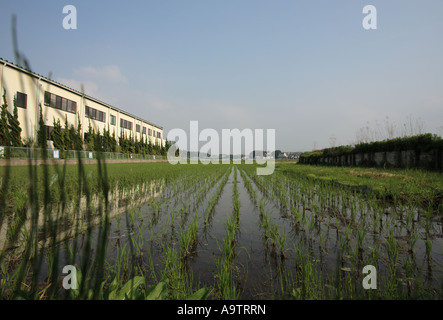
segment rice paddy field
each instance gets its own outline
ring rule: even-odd
[[[96,164],[1,167],[0,196],[0,299],[222,299],[280,300],[301,299],[441,299],[443,288],[443,177],[441,173],[418,170],[391,170],[310,166],[291,163],[277,163],[275,172],[268,176],[256,176],[256,165],[239,164],[221,165],[173,165],[166,163]],[[76,289],[65,290],[63,268],[68,265],[75,266],[77,271]],[[364,266],[375,266],[376,289],[364,289],[363,282],[366,276]]]

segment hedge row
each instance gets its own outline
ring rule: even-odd
[[[320,151],[304,153],[299,157],[304,158],[318,158],[332,156],[338,156],[355,154],[382,152],[403,151],[411,150],[427,152],[434,149],[443,149],[443,140],[440,136],[429,133],[423,134],[414,136],[390,139],[386,140],[367,143],[360,143],[354,146],[341,146],[329,148]]]

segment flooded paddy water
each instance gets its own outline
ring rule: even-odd
[[[147,287],[165,281],[169,287],[168,299],[182,298],[203,287],[210,290],[209,299],[348,299],[375,298],[409,298],[440,299],[442,291],[443,233],[442,215],[435,208],[380,198],[370,192],[363,192],[301,175],[290,175],[277,171],[272,176],[256,176],[254,165],[201,165],[196,169],[188,170],[186,165],[176,176],[152,179],[148,182],[115,186],[106,198],[97,194],[86,203],[84,198],[80,198],[81,206],[72,206],[72,227],[88,207],[94,218],[88,219],[88,225],[53,242],[45,242],[46,252],[56,249],[60,253],[56,260],[53,253],[46,253],[41,263],[38,276],[39,283],[49,284],[53,270],[58,270],[57,279],[64,278],[60,271],[65,264],[73,264],[84,271],[101,266],[105,288],[113,278],[122,284],[136,276],[143,276]],[[362,269],[368,265],[375,266],[377,289],[365,289],[362,282],[366,275]],[[90,275],[102,274],[95,269]]]

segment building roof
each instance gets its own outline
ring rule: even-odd
[[[90,96],[84,93],[69,87],[63,84],[53,80],[49,78],[36,73],[30,70],[3,59],[0,56],[0,62],[5,65],[7,65],[15,69],[17,69],[30,75],[48,82],[53,85],[57,86],[70,91],[83,97],[107,107],[113,110],[131,117],[144,122],[157,128],[163,130],[163,127],[141,118],[123,110],[109,104],[100,100]]]

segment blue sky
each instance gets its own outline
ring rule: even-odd
[[[2,0],[0,16],[0,57],[14,62],[11,34],[11,15],[16,14],[19,49],[29,61],[33,71],[45,75],[52,71],[52,78],[77,89],[84,85],[86,93],[163,126],[166,133],[173,128],[189,129],[189,120],[198,120],[200,129],[247,128],[276,129],[276,148],[287,151],[302,151],[357,142],[362,127],[380,128],[386,119],[400,130],[405,122],[414,119],[423,131],[443,134],[443,32],[443,1],[393,0],[374,1],[348,0],[325,1],[265,0],[204,0],[110,1],[44,1]],[[377,7],[377,30],[366,30],[362,28],[363,7],[369,4]],[[64,5],[73,4],[77,10],[77,30],[65,30],[62,26]]]

